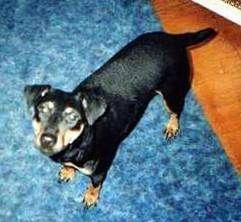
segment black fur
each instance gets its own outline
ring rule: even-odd
[[[83,134],[71,145],[68,148],[50,157],[55,161],[60,162],[71,162],[78,166],[82,167],[87,161],[92,160],[96,165],[94,172],[90,177],[94,186],[96,187],[103,183],[120,143],[126,138],[136,125],[142,116],[150,100],[156,95],[156,91],[161,92],[170,110],[180,116],[184,103],[185,96],[190,87],[190,71],[186,47],[193,44],[197,44],[214,35],[215,31],[211,29],[206,29],[195,33],[190,33],[175,35],[159,32],[147,33],[142,35],[127,45],[114,56],[99,69],[82,82],[69,96],[79,98],[79,105],[82,98],[86,98],[90,101],[97,99],[99,102],[93,103],[92,110],[99,110],[102,103],[102,112],[100,117],[91,122],[86,121]],[[60,101],[62,98],[54,98]]]

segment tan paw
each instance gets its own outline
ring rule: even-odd
[[[66,166],[62,167],[59,173],[59,181],[67,182],[71,180],[73,180],[74,176],[75,176],[75,172],[76,170],[72,167],[71,167]]]
[[[174,138],[177,134],[179,130],[179,123],[178,119],[176,115],[171,115],[168,123],[165,130],[164,131],[165,138],[169,140],[170,139]]]
[[[98,202],[100,194],[101,186],[96,187],[96,188],[91,185],[87,188],[87,189],[84,195],[83,202],[85,206],[86,207],[88,208],[96,205]]]

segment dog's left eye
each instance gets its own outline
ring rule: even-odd
[[[78,114],[72,113],[68,115],[67,114],[66,120],[69,122],[73,122],[79,119],[80,118]]]
[[[73,112],[71,113],[67,113],[65,114],[65,118],[66,124],[70,127],[74,127],[80,119],[80,115],[77,113]]]

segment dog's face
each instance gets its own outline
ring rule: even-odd
[[[82,135],[84,128],[88,125],[93,125],[96,120],[105,112],[106,106],[102,98],[91,95],[76,94],[76,95],[52,88],[48,85],[34,85],[25,87],[25,95],[28,106],[33,108],[33,115],[32,122],[35,138],[35,143],[41,152],[49,156],[53,155],[65,149],[78,138]]]

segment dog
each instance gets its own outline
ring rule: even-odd
[[[184,104],[185,97],[190,88],[190,68],[188,58],[187,47],[198,44],[213,37],[216,33],[211,27],[194,33],[172,34],[161,32],[146,33],[138,37],[124,47],[101,67],[83,81],[71,92],[66,92],[53,88],[49,85],[25,85],[24,93],[28,107],[33,109],[32,123],[34,131],[36,147],[44,154],[54,161],[62,164],[59,174],[59,180],[66,182],[73,179],[76,172],[81,172],[90,177],[91,182],[84,195],[83,204],[88,208],[97,204],[102,186],[120,144],[130,133],[138,123],[152,98],[157,94],[161,95],[165,102],[170,118],[164,131],[166,138],[170,139],[176,136],[179,130],[179,120]]]

